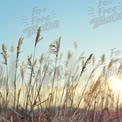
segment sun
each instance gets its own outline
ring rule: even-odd
[[[110,85],[109,83],[111,89],[114,91],[122,91],[122,80],[116,77],[112,77],[110,81]]]

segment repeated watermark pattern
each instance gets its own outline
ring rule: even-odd
[[[22,16],[21,19],[21,23],[22,23],[24,28],[23,31],[28,37],[32,36],[32,35],[37,33],[38,28],[41,27],[41,31],[46,31],[54,29],[59,28],[60,24],[60,22],[57,18],[56,13],[54,10],[50,10],[47,8],[43,8],[35,7],[32,9],[31,16],[27,17],[29,16]]]
[[[122,73],[122,68],[119,67],[122,65],[122,49],[112,48],[110,52],[110,60],[118,60],[114,63],[114,67],[113,65],[108,71],[103,71],[103,74],[109,78],[112,76],[114,76],[118,74],[118,71],[121,75]],[[105,65],[106,65],[106,64],[105,63]]]
[[[121,65],[122,63],[122,49],[113,48],[112,50],[111,48],[111,54],[110,58],[114,59],[118,59],[118,61]]]
[[[122,49],[112,48],[111,51],[111,57],[122,56]]]
[[[97,0],[96,6],[89,7],[88,14],[90,17],[90,24],[92,24],[94,29],[95,29],[101,26],[109,23],[116,22],[122,20],[122,1],[120,0]]]

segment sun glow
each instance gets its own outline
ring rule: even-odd
[[[112,78],[111,77],[110,84],[110,88],[115,91],[122,91],[122,80],[118,78],[114,78],[116,77]]]

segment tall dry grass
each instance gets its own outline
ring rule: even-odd
[[[0,67],[0,116],[1,122],[107,122],[117,120],[115,121],[119,122],[119,117],[122,117],[121,112],[121,108],[120,97],[118,94],[117,99],[112,89],[111,89],[109,85],[109,80],[110,76],[109,74],[112,68],[116,66],[117,59],[112,59],[107,65],[105,55],[102,55],[99,60],[95,59],[95,55],[91,54],[86,59],[83,52],[77,59],[73,57],[73,52],[69,51],[67,52],[67,56],[65,62],[62,56],[66,54],[61,53],[60,48],[61,37],[60,37],[50,44],[49,47],[48,54],[42,54],[40,59],[36,59],[36,48],[41,39],[43,42],[43,38],[40,32],[40,28],[39,28],[36,36],[35,43],[33,47],[33,54],[30,54],[27,59],[27,63],[20,60],[21,55],[20,55],[24,38],[20,37],[16,50],[15,71],[14,75],[14,79],[12,82],[8,72],[12,72],[9,68],[8,61],[9,60],[7,48],[5,44],[2,45],[2,49],[3,63]],[[121,75],[121,70],[122,66],[120,65],[117,69],[117,73],[113,75],[120,77]],[[74,48],[77,50],[78,47],[76,42],[74,42]],[[12,53],[14,51],[14,47],[12,45],[11,49]],[[51,55],[56,56],[53,60]],[[11,82],[13,85],[10,86]]]

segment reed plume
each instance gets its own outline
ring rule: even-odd
[[[40,26],[37,32],[37,35],[35,41],[35,48],[36,46],[37,45],[39,41],[43,39],[43,36],[42,38],[40,32],[41,34],[41,29]]]
[[[7,65],[7,56],[8,58],[7,53],[7,48],[5,44],[2,44],[2,50],[1,55],[3,56],[4,60],[4,64]]]

